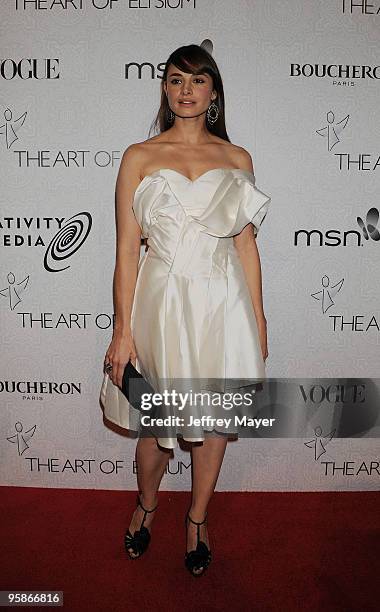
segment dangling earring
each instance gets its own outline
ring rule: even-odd
[[[219,115],[219,109],[215,102],[212,102],[207,111],[206,116],[207,114],[207,119],[210,124],[214,124],[217,120]],[[211,114],[214,113],[214,115]]]
[[[174,120],[175,115],[171,109],[169,107],[167,114],[167,119],[169,123],[172,123]]]

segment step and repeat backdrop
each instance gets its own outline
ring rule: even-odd
[[[264,307],[268,325],[267,376],[273,380],[264,413],[275,418],[276,427],[257,427],[250,437],[229,442],[216,490],[373,490],[379,487],[380,325],[379,297],[380,230],[379,217],[380,171],[380,2],[284,0],[139,0],[8,0],[1,5],[0,101],[1,209],[0,213],[1,431],[1,481],[4,485],[114,489],[136,489],[135,438],[105,420],[99,399],[105,353],[113,334],[112,284],[115,259],[115,183],[122,153],[131,143],[146,140],[159,106],[161,78],[166,60],[176,47],[192,43],[205,45],[219,65],[225,88],[227,130],[231,140],[251,152],[258,187],[273,198],[257,239],[262,265]],[[190,449],[179,446],[173,453],[161,489],[188,490],[191,483]]]

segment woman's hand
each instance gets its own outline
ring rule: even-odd
[[[267,323],[265,318],[260,318],[257,322],[258,329],[262,354],[264,363],[268,356],[267,339]]]
[[[118,334],[114,336],[107,351],[105,356],[104,367],[108,364],[112,364],[112,369],[108,373],[111,380],[114,384],[120,387],[122,386],[122,380],[125,367],[129,360],[136,368],[136,358],[137,356],[134,341],[131,332],[122,335]]]

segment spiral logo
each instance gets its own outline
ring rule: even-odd
[[[44,265],[45,269],[51,272],[57,272],[62,271],[70,267],[69,264],[62,268],[62,262],[72,256],[81,246],[86,239],[91,229],[92,223],[91,215],[87,212],[82,212],[68,219],[65,224],[53,238],[48,246],[44,259]]]

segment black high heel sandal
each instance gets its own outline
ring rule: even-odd
[[[148,513],[154,512],[157,508],[158,504],[151,510],[145,509],[141,502],[139,495],[138,494],[137,499],[138,504],[144,511],[144,516],[139,530],[136,530],[132,536],[128,528],[125,534],[124,539],[125,548],[128,555],[130,559],[136,559],[140,557],[147,549],[150,543],[151,535],[148,529],[144,525],[145,520]],[[132,549],[132,555],[129,549]]]
[[[200,526],[206,522],[207,518],[207,512],[203,522],[197,522],[190,518],[189,511],[185,517],[185,524],[187,529],[187,519],[189,519],[192,523],[197,525],[197,546],[195,550],[190,551],[185,553],[185,565],[192,575],[197,577],[203,575],[203,574],[210,563],[212,558],[210,549],[207,546],[205,542],[200,540]],[[201,569],[201,571],[196,571]]]

